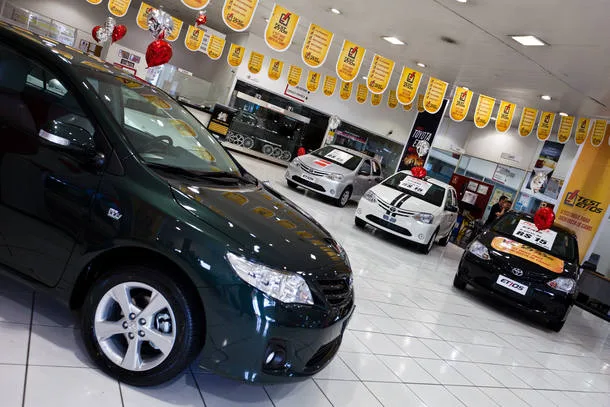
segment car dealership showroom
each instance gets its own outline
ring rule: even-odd
[[[610,407],[610,3],[606,0],[377,0],[0,0],[0,407],[412,407]]]

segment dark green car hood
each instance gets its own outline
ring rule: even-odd
[[[180,205],[210,226],[224,233],[238,245],[231,249],[249,258],[276,269],[294,271],[349,272],[349,266],[342,248],[336,243],[324,228],[289,201],[268,187],[262,186],[216,187],[187,185],[170,181],[175,198]]]

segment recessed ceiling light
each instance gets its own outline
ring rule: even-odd
[[[495,117],[491,117],[491,121],[495,121],[498,119]]]
[[[330,12],[336,15],[341,15],[342,13],[339,9],[335,8],[330,8]]]
[[[385,39],[384,40],[392,44],[393,45],[404,45],[405,43],[399,39],[395,37],[387,36],[381,38]]]
[[[541,98],[542,99],[546,101],[548,101],[552,100],[552,97],[548,95],[542,95]]]
[[[417,66],[421,67],[422,68],[426,68],[427,66],[427,65],[421,62],[417,62]]]
[[[568,114],[564,112],[560,112],[559,115],[563,117],[567,117],[568,115]]]
[[[461,87],[465,90],[469,90],[469,88],[464,86],[465,87]]]
[[[368,77],[367,76],[363,76],[362,79],[366,81],[368,80]]]
[[[468,0],[456,0],[457,2],[462,3],[467,3]]]
[[[534,36],[530,35],[526,35],[522,36],[511,36],[512,39],[516,41],[525,46],[543,46],[547,45],[546,43]]]

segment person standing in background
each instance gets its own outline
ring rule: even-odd
[[[486,222],[485,221],[485,226],[488,226],[498,218],[502,216],[506,211],[507,209],[505,205],[508,199],[507,197],[503,195],[496,204],[492,206],[489,216]]]

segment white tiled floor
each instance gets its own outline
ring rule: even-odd
[[[123,407],[147,406],[250,407],[356,407],[464,406],[599,407],[610,406],[610,324],[575,307],[563,331],[558,334],[548,331],[514,311],[474,294],[455,291],[450,284],[462,251],[454,246],[435,247],[429,257],[419,254],[405,244],[353,226],[354,204],[340,210],[323,200],[300,191],[289,190],[283,181],[281,168],[240,156],[243,164],[262,180],[270,180],[275,188],[318,219],[347,249],[355,274],[357,312],[351,322],[338,356],[329,367],[312,379],[299,383],[261,387],[245,385],[192,369],[172,382],[156,388],[132,388],[107,377],[94,367],[84,351],[76,317],[46,296],[0,278],[0,407],[88,406]]]

